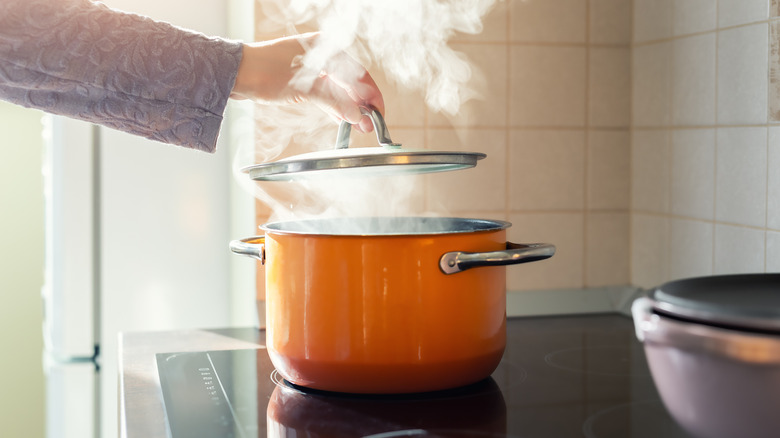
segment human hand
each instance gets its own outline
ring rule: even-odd
[[[347,54],[340,52],[326,60],[320,70],[316,71],[305,65],[302,61],[307,49],[315,43],[317,36],[316,32],[268,41],[244,44],[242,58],[231,97],[239,99],[249,99],[270,103],[296,103],[311,101],[338,120],[345,120],[355,126],[360,132],[369,132],[373,130],[373,126],[369,118],[361,114],[360,107],[372,106],[384,114],[384,104],[381,92],[365,68]]]

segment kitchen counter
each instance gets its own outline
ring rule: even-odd
[[[346,436],[417,436],[437,433],[449,437],[452,431],[468,429],[466,435],[528,437],[642,438],[647,437],[688,438],[666,412],[653,383],[641,345],[636,339],[631,319],[619,314],[580,315],[508,318],[507,349],[499,367],[489,379],[463,389],[404,398],[364,397],[313,392],[290,386],[277,377],[263,347],[262,331],[250,328],[122,334],[120,341],[120,435],[128,438],[240,436],[244,437],[317,435]],[[219,381],[219,391],[206,396],[200,371],[213,372]]]
[[[260,336],[262,332],[254,328],[236,328],[230,329],[121,333],[119,339],[119,428],[121,437],[165,438],[170,436],[167,425],[157,365],[155,358],[157,353],[209,351],[244,349],[256,349],[262,347]]]

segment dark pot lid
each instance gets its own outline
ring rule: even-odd
[[[656,301],[654,308],[659,313],[686,320],[730,328],[780,333],[780,274],[743,274],[692,278],[674,281],[664,284],[651,292],[651,296]]]
[[[485,153],[449,151],[435,151],[411,149],[404,149],[401,144],[395,143],[391,140],[384,121],[380,113],[374,109],[364,108],[363,113],[372,119],[379,147],[359,148],[349,148],[349,139],[352,125],[346,122],[341,123],[334,149],[298,155],[273,162],[259,164],[243,168],[244,172],[249,174],[250,178],[257,181],[281,181],[335,176],[334,171],[339,170],[339,176],[369,176],[406,175],[456,170],[474,167],[477,161],[486,157]]]

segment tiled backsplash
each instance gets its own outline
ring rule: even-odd
[[[776,132],[780,106],[777,78],[780,66],[776,18],[780,10],[777,0],[635,0],[632,53],[631,282],[646,287],[680,277],[729,273],[775,271],[780,269],[780,202],[780,160],[780,132]]]
[[[420,94],[399,89],[378,70],[371,71],[382,87],[387,107],[386,118],[394,140],[418,147],[480,151],[489,154],[474,170],[429,175],[422,180],[425,190],[420,207],[424,212],[511,220],[510,239],[517,242],[547,241],[556,244],[559,252],[550,260],[508,268],[508,290],[574,289],[621,285],[651,286],[672,278],[703,274],[780,269],[780,170],[780,102],[780,50],[777,35],[779,0],[682,0],[508,0],[495,2],[480,35],[455,35],[449,44],[472,60],[482,98],[468,102],[454,118],[428,111]],[[260,208],[259,222],[266,220]]]

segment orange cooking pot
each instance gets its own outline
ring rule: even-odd
[[[405,217],[401,218],[337,218],[279,222],[262,225],[265,235],[231,242],[232,252],[257,258],[266,265],[266,345],[274,366],[285,379],[293,384],[321,390],[356,393],[406,393],[439,390],[470,384],[488,377],[500,362],[506,344],[505,265],[541,260],[553,255],[555,247],[547,244],[513,244],[506,241],[507,222],[456,218]]]

